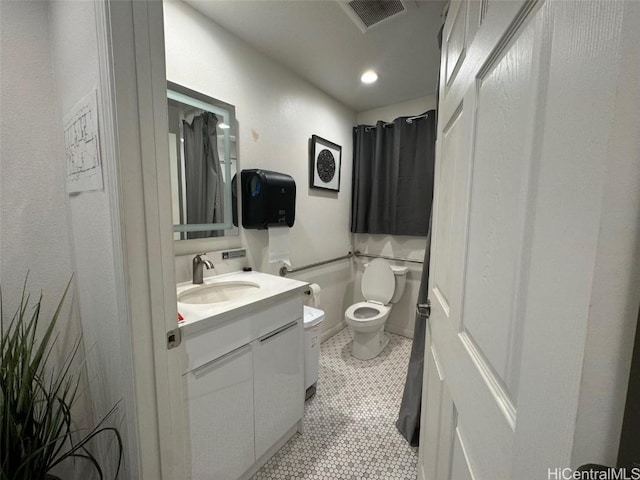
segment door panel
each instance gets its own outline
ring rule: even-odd
[[[441,143],[443,161],[436,166],[436,189],[437,207],[434,211],[436,216],[433,223],[438,225],[433,240],[439,254],[434,260],[433,279],[433,288],[442,307],[448,313],[450,308],[449,304],[452,295],[451,274],[453,265],[452,258],[452,247],[454,200],[456,196],[456,186],[459,182],[456,176],[456,168],[460,161],[461,149],[462,122],[463,106],[461,105],[443,132]]]
[[[628,2],[482,1],[470,5],[465,1],[452,3],[446,22],[442,53],[431,260],[429,295],[432,306],[426,337],[419,467],[419,479],[526,480],[543,478],[551,467],[570,467],[581,388],[581,372],[595,278],[594,267],[603,215],[600,204],[609,149],[614,94],[618,85],[621,24]]]
[[[503,406],[495,400],[498,396],[493,385],[486,381],[488,377],[480,372],[475,358],[473,358],[460,338],[453,322],[446,318],[440,308],[432,308],[431,322],[433,343],[437,348],[444,381],[454,403],[457,414],[457,428],[463,431],[468,442],[468,453],[475,462],[478,478],[497,479],[508,478],[512,448],[513,430],[505,415]]]
[[[450,13],[454,19],[445,35],[446,40],[445,44],[446,64],[446,82],[448,86],[453,80],[464,58],[465,48],[466,18],[467,6],[467,2],[458,1],[452,3]]]
[[[456,429],[456,433],[454,441],[453,450],[451,474],[451,480],[472,480],[477,477],[472,473],[472,469],[463,444],[462,435],[459,429]]]
[[[419,451],[419,474],[421,478],[430,478],[446,480],[450,478],[452,453],[457,413],[440,368],[437,352],[432,344],[429,353],[429,360],[425,365],[425,378],[426,384],[425,395],[422,408],[425,413],[421,419],[421,431],[424,435],[421,441],[421,447]],[[423,458],[432,458],[436,461],[424,462]]]
[[[520,343],[522,317],[517,315],[518,286],[521,282],[520,258],[525,254],[523,232],[525,221],[529,165],[531,157],[526,150],[534,109],[532,101],[536,93],[532,71],[534,48],[534,21],[530,21],[511,44],[483,68],[476,82],[477,98],[474,151],[472,161],[473,168],[463,309],[461,330],[472,340],[467,344],[475,346],[475,355],[482,363],[488,375],[493,376],[492,382],[503,386],[513,404],[517,401],[517,374],[519,370],[520,356],[516,348]]]
[[[467,16],[465,38],[467,44],[472,42],[479,27],[481,22],[481,16],[484,3],[480,1],[474,1],[468,3],[467,7],[466,18]]]
[[[450,478],[451,474],[453,449],[454,447],[454,438],[456,429],[457,413],[453,400],[445,383],[443,383],[441,398],[440,417],[440,436],[438,446],[436,477],[439,480],[446,480]]]
[[[424,392],[426,403],[423,416],[421,419],[421,428],[420,455],[425,458],[434,459],[437,457],[440,434],[440,415],[443,380],[438,370],[437,362],[434,358],[434,351],[432,346],[428,351],[429,361],[425,363],[426,372],[426,388]],[[424,467],[424,475],[428,478],[437,478],[436,474],[438,465],[436,461],[425,462],[421,462]]]

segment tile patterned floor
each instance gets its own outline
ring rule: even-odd
[[[281,480],[299,479],[326,480],[340,479],[357,480],[363,479],[380,480],[416,480],[417,449],[411,447],[397,431],[395,424],[402,395],[412,340],[389,333],[390,344],[375,360],[361,361],[351,357],[351,335],[348,329],[344,329],[321,345],[319,381],[317,394],[305,403],[304,435],[297,434],[253,476],[252,480],[276,479]]]

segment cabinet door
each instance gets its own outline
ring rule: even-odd
[[[199,480],[235,480],[254,463],[253,382],[253,366],[251,345],[249,344],[232,351],[185,374],[191,449],[191,478]]]
[[[301,320],[296,320],[262,337],[254,342],[255,407],[255,451],[257,460],[302,418],[304,406],[304,380],[302,346],[302,329]]]

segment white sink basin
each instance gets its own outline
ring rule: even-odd
[[[238,280],[232,281],[223,281],[206,284],[186,290],[179,294],[177,298],[178,302],[189,304],[214,304],[238,299],[242,297],[256,293],[260,286],[258,283]]]
[[[237,313],[241,310],[245,313],[259,310],[259,305],[278,296],[299,291],[301,295],[303,290],[308,287],[308,283],[254,271],[240,271],[221,274],[205,278],[203,284],[195,285],[190,282],[184,282],[176,285],[178,318],[180,327],[184,333],[195,332],[205,324],[195,325],[202,321],[207,321],[206,325],[211,325],[229,318],[237,318]]]

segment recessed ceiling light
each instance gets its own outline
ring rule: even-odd
[[[222,129],[229,129],[230,127],[230,126],[222,122],[217,125]]]
[[[368,70],[362,74],[361,79],[362,82],[368,84],[374,83],[378,78],[378,76],[376,72],[372,70]]]

